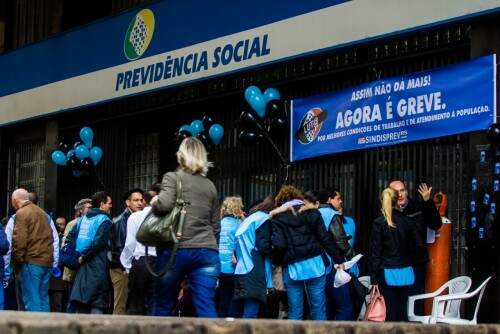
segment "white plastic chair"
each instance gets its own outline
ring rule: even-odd
[[[469,293],[465,293],[453,294],[436,297],[433,302],[433,308],[432,319],[437,323],[459,324],[464,325],[477,325],[477,316],[483,294],[487,284],[491,278],[490,276],[475,290]],[[450,317],[445,311],[447,307],[446,304],[457,302],[475,297],[475,296],[479,294],[477,301],[473,318],[471,320],[465,319],[460,318],[460,316],[456,317]]]
[[[435,323],[435,320],[432,315],[415,315],[415,301],[431,298],[434,298],[440,295],[444,291],[448,288],[448,295],[462,294],[468,292],[472,283],[470,277],[466,276],[459,276],[447,282],[435,291],[430,293],[422,294],[408,297],[408,317],[409,321],[418,322],[425,324]],[[460,308],[461,300],[455,300],[447,303],[444,313],[447,317],[454,318],[460,318]]]
[[[359,282],[368,289],[371,290],[371,281],[370,276],[363,276],[358,278]],[[365,312],[366,312],[366,305],[369,304],[369,299],[370,295],[368,293],[367,296],[365,298],[365,303],[363,303],[360,313],[357,319],[359,320],[363,320]]]

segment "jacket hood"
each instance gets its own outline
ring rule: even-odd
[[[108,213],[96,208],[91,208],[88,212],[86,216],[89,218],[92,218],[98,215],[103,214],[110,218],[110,215]]]

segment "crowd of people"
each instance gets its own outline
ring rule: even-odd
[[[356,293],[357,278],[361,275],[359,266],[351,260],[360,258],[355,251],[356,225],[353,219],[345,215],[340,191],[334,188],[302,191],[290,185],[283,185],[279,191],[255,203],[246,211],[240,196],[226,197],[221,203],[214,185],[207,176],[210,165],[204,145],[196,138],[185,138],[177,151],[178,170],[165,174],[161,183],[153,185],[149,190],[132,189],[123,196],[124,210],[118,217],[111,218],[112,197],[103,190],[79,201],[75,207],[75,217],[68,224],[62,216],[54,220],[37,205],[36,195],[20,187],[12,193],[11,202],[15,214],[5,221],[5,229],[0,229],[0,253],[4,262],[0,271],[4,282],[0,297],[2,308],[32,311],[100,314],[105,313],[138,315],[255,318],[259,317],[322,320],[357,320],[361,303]],[[387,321],[407,320],[406,304],[407,296],[423,292],[427,257],[425,242],[427,228],[438,229],[441,225],[441,219],[431,199],[431,189],[424,184],[419,187],[420,201],[410,200],[404,181],[394,180],[381,194],[381,216],[374,221],[371,228],[369,253],[365,257],[372,285],[377,285],[385,298],[387,307]],[[181,236],[176,246],[148,247],[137,241],[136,236],[142,222],[149,215],[163,216],[171,212],[176,203],[180,190],[187,205]],[[78,269],[71,270],[59,263],[59,250],[68,245],[73,245],[78,255]]]

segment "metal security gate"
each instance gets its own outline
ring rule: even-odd
[[[45,188],[45,155],[45,142],[39,141],[40,142],[19,143],[14,145],[9,148],[8,185],[8,194],[7,199],[10,200],[10,194],[18,187],[22,187],[31,192],[35,192],[38,194],[39,204],[43,209],[44,204]],[[7,202],[7,209],[11,205]]]
[[[366,255],[371,224],[379,214],[379,195],[391,179],[404,179],[408,184],[410,197],[418,198],[417,188],[420,182],[428,182],[435,192],[442,191],[448,195],[449,217],[454,224],[453,243],[452,275],[457,275],[465,272],[464,258],[465,244],[465,212],[468,187],[466,177],[469,143],[467,134],[420,142],[339,154],[297,162],[291,167],[289,182],[304,191],[333,186],[339,187],[343,195],[347,214],[353,216],[357,223],[357,249]],[[426,70],[468,60],[470,56],[470,25],[458,25],[387,41],[293,63],[261,73],[240,82],[243,89],[251,83],[264,87],[276,86],[285,97],[298,98],[334,91],[383,78]],[[237,194],[242,196],[248,207],[277,189],[277,180],[282,179],[284,171],[267,143],[246,147],[237,142],[237,130],[233,129],[214,156],[217,167],[214,176],[221,197]],[[230,129],[238,125],[239,110],[246,107],[241,96],[224,98],[223,108],[230,111],[224,113],[224,126]],[[288,156],[289,138],[286,133],[276,137],[279,148]],[[228,80],[228,84],[238,85]]]

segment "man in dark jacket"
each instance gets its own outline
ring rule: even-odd
[[[432,187],[428,187],[425,183],[420,184],[418,191],[422,197],[422,201],[417,202],[409,198],[406,184],[400,180],[394,180],[388,185],[398,193],[398,210],[413,221],[416,226],[417,230],[422,242],[421,244],[424,245],[427,237],[427,228],[434,230],[438,230],[442,226],[442,221],[431,197]],[[413,264],[415,275],[415,282],[413,292],[409,295],[423,294],[425,289],[426,265],[428,261],[427,247],[420,247],[414,250],[414,255]],[[423,303],[416,304],[416,312],[423,315]]]
[[[114,301],[113,314],[126,314],[126,307],[128,296],[128,276],[120,261],[120,256],[125,245],[127,233],[127,222],[131,213],[142,210],[144,206],[143,194],[143,190],[139,189],[132,189],[127,192],[124,197],[126,206],[125,210],[118,217],[114,218],[111,231],[111,250],[110,271],[110,275],[113,286],[114,294]]]
[[[109,236],[112,222],[109,213],[112,206],[112,201],[110,196],[103,191],[95,193],[92,197],[92,208],[88,212],[71,231],[67,237],[67,241],[77,240],[75,249],[81,254],[79,261],[81,265],[77,272],[73,285],[70,298],[71,303],[75,306],[77,313],[85,313],[102,314],[107,306],[108,298],[108,261],[107,256]]]

